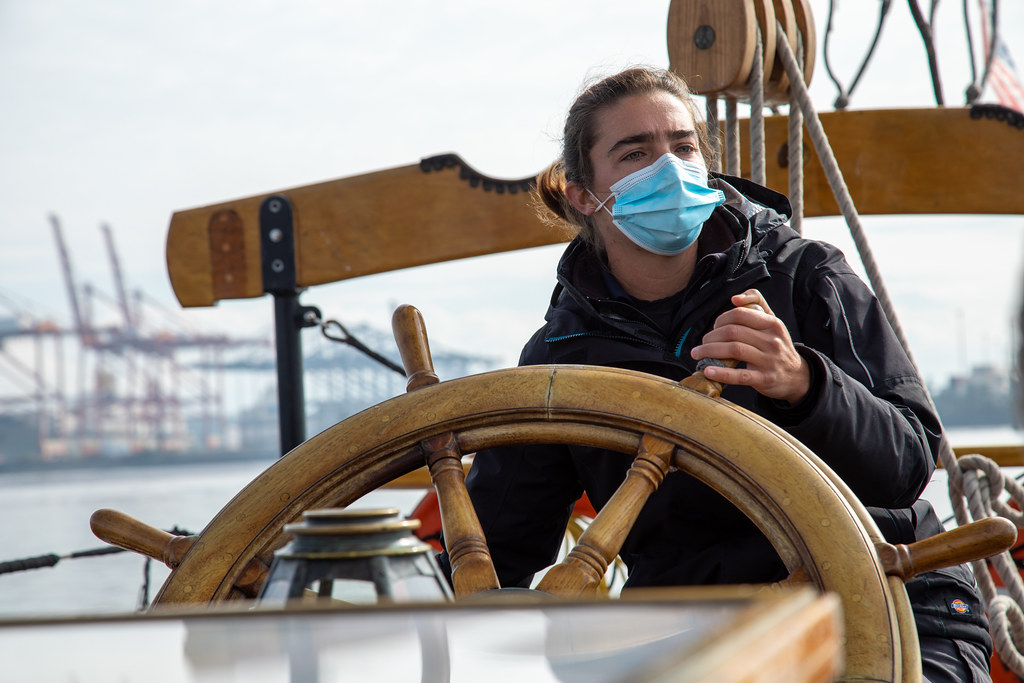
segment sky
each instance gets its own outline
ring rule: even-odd
[[[26,314],[70,327],[73,321],[48,216],[60,219],[76,279],[112,296],[115,289],[100,225],[110,225],[128,290],[138,290],[193,330],[247,337],[273,334],[273,304],[269,297],[182,311],[167,279],[164,248],[169,217],[179,210],[417,162],[422,157],[452,151],[486,174],[510,179],[533,175],[557,157],[564,113],[586,79],[638,63],[666,66],[667,0],[485,3],[474,0],[355,2],[256,0],[248,3],[0,0],[0,273],[0,318]],[[865,227],[911,347],[926,379],[932,384],[981,362],[1006,366],[1015,342],[1011,324],[1019,303],[1024,217],[866,217]],[[302,301],[348,326],[365,323],[387,331],[395,304],[410,303],[422,309],[433,345],[497,358],[500,366],[514,365],[522,344],[543,321],[560,247],[555,246],[319,286],[303,292]],[[894,2],[877,52],[851,100],[851,108],[934,106],[924,49],[906,3]],[[873,34],[878,2],[838,2],[829,58],[838,77],[849,84]],[[939,5],[935,28],[946,103],[960,106],[970,76],[960,3]],[[810,90],[819,111],[832,110],[835,93],[822,56],[828,0],[810,0],[818,30],[818,59]],[[1024,3],[1002,2],[1002,31],[1011,51],[1024,65]],[[834,218],[807,222],[805,235],[834,242],[859,264],[844,224]],[[98,322],[116,317],[116,308],[101,300],[94,311]]]

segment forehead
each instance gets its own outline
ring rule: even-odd
[[[674,95],[661,91],[651,93],[629,96],[618,101],[600,111],[596,118],[595,147],[611,145],[623,138],[647,133],[656,134],[695,129],[695,123],[692,115],[686,105]]]

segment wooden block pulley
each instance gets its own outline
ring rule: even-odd
[[[744,87],[752,69],[755,45],[755,30],[757,23],[753,0],[672,0],[668,14],[667,38],[670,69],[685,80],[695,94],[716,96],[730,90]]]
[[[754,60],[757,28],[761,34],[764,101],[768,106],[788,102],[789,83],[780,62],[776,57],[777,40],[786,40],[795,54],[798,41],[802,39],[804,46],[804,81],[809,81],[814,62],[815,30],[808,0],[673,0],[670,6],[668,22],[668,49],[671,69],[684,78],[696,94],[708,96],[721,96],[742,101],[750,101],[750,77]],[[776,22],[782,25],[784,34],[778,34]]]

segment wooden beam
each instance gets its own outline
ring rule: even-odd
[[[305,287],[409,267],[566,241],[567,236],[539,220],[529,197],[534,178],[508,181],[489,178],[477,173],[455,155],[446,155],[410,165],[174,213],[167,237],[167,265],[172,287],[182,306],[209,306],[222,299],[259,297],[264,294],[261,277],[259,207],[270,194],[285,194],[293,206],[297,284]]]
[[[818,115],[859,214],[1024,214],[1024,194],[1018,190],[1024,173],[1024,131],[996,118],[972,117],[970,108],[930,108],[920,109],[864,110],[829,112]],[[804,140],[804,185],[805,215],[809,217],[839,215],[839,210],[805,127]],[[765,118],[766,177],[768,186],[788,194],[787,145],[787,116],[773,116]],[[749,126],[741,122],[742,174],[749,177]]]
[[[167,260],[171,286],[183,307],[208,306],[222,299],[262,297],[259,206],[271,194],[285,194],[293,204],[297,283],[305,287],[420,265],[555,243],[569,238],[537,217],[530,194],[533,179],[507,181],[485,177],[453,154],[425,159],[420,163],[174,213],[167,236]],[[968,108],[930,108],[831,112],[819,116],[860,214],[1024,214],[1024,193],[1019,192],[1019,179],[1024,177],[1024,132],[1005,121],[973,116]],[[837,215],[838,209],[809,139],[805,139],[805,216]],[[767,184],[775,189],[787,192],[786,116],[766,116]],[[748,125],[740,125],[745,147]],[[749,174],[749,158],[742,170]]]

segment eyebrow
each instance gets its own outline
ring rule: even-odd
[[[644,132],[622,138],[618,141],[608,150],[607,155],[610,156],[618,149],[622,147],[638,143],[646,143],[654,140],[654,134],[651,132]],[[669,134],[669,139],[674,141],[692,139],[696,138],[696,132],[692,129],[680,129]]]

